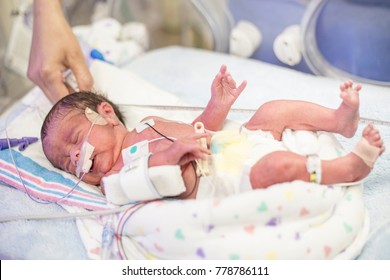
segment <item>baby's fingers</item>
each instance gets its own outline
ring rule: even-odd
[[[244,80],[237,89],[237,93],[240,94],[245,88],[247,84],[247,82],[248,81]]]

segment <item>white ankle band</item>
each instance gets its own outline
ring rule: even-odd
[[[307,170],[310,175],[310,182],[312,182],[320,184],[321,182],[322,177],[322,173],[321,160],[318,155],[314,154],[309,154],[311,155],[307,155],[307,159],[306,166]]]

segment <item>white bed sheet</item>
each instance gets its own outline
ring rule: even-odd
[[[235,108],[254,108],[266,101],[274,99],[296,99],[313,101],[331,107],[335,107],[339,104],[338,93],[339,81],[316,77],[256,61],[239,59],[227,55],[192,49],[177,47],[171,47],[150,52],[124,67],[136,73],[146,80],[163,89],[176,95],[187,104],[198,106],[204,106],[209,98],[210,84],[222,63],[227,64],[229,69],[238,82],[244,79],[248,79],[248,87],[236,103]],[[0,225],[0,239],[2,244],[8,243],[0,246],[0,257],[5,258],[30,259],[83,259],[87,257],[80,239],[74,222],[70,220],[63,221],[19,222],[11,227],[3,224]],[[389,151],[378,160],[377,165],[365,183],[365,200],[370,213],[372,229],[378,228],[382,223],[390,219],[390,176],[389,172],[390,162]],[[65,211],[62,207],[54,205],[48,206],[37,205],[21,192],[5,186],[0,186],[1,197],[0,202],[1,215],[20,214],[56,213]],[[386,104],[390,104],[390,89],[372,86],[365,86],[361,96],[361,115],[370,118],[383,119],[389,121],[390,117]],[[359,259],[390,259],[390,226],[386,225],[368,241]],[[389,147],[390,138],[390,128],[381,125],[380,129]],[[350,149],[356,141],[356,137],[351,140],[339,139],[346,148]],[[230,118],[237,119],[246,118],[246,116],[232,114]],[[358,136],[363,126],[359,126]],[[132,89],[125,88],[124,92]]]

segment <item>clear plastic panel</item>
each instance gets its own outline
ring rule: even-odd
[[[390,0],[312,0],[302,20],[302,44],[304,57],[311,70],[316,74],[340,78],[346,78],[379,85],[390,86]]]

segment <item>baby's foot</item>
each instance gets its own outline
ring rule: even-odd
[[[343,101],[337,110],[336,109],[337,118],[339,121],[339,133],[344,136],[349,138],[354,136],[358,126],[359,118],[359,92],[363,86],[359,85],[353,87],[352,81],[345,81],[340,87],[341,92],[340,95]]]
[[[357,173],[356,174],[356,180],[360,180],[367,176],[370,172],[373,167],[376,160],[384,151],[385,149],[383,141],[381,138],[379,131],[370,124],[367,125],[362,134],[362,137],[351,154],[356,165],[354,169]]]

